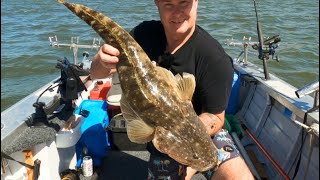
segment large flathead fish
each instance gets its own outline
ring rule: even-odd
[[[216,148],[212,142],[210,137],[206,132],[204,125],[199,121],[198,117],[193,108],[191,100],[195,87],[195,80],[193,75],[185,73],[182,76],[178,75],[174,76],[171,72],[163,68],[153,65],[150,59],[136,41],[119,25],[103,14],[82,5],[69,3],[59,0],[59,2],[63,4],[95,30],[105,42],[119,49],[120,53],[119,62],[117,65],[117,69],[122,90],[121,105],[121,110],[125,119],[128,121],[127,126],[127,132],[129,139],[133,142],[142,144],[151,141],[159,151],[163,152],[182,164],[190,166],[199,171],[204,171],[214,167],[217,163],[218,159]]]

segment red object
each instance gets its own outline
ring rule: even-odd
[[[260,149],[266,156],[268,158],[278,171],[283,177],[286,180],[290,180],[290,178],[284,171],[275,161],[271,156],[265,149],[258,141],[251,132],[247,129],[245,130],[251,138],[257,145]]]
[[[121,113],[121,111],[120,106],[108,105],[108,111],[110,119],[116,115],[120,113]]]
[[[90,91],[89,99],[98,100],[106,100],[106,98],[107,94],[110,89],[111,85],[111,83],[112,82],[108,81],[105,83],[101,82],[103,81],[99,81],[94,84],[94,88],[91,90]]]

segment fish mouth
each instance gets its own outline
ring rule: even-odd
[[[202,172],[205,171],[209,170],[215,167],[215,165],[216,164],[212,163],[207,166],[201,169]]]
[[[201,172],[207,171],[214,168],[215,167],[215,163],[211,163],[206,166],[200,166],[202,165],[198,166],[192,166],[192,162],[189,166],[194,169]]]
[[[206,157],[201,158],[194,155],[193,158],[188,160],[187,164],[194,169],[198,171],[199,171],[203,172],[215,168],[217,164],[217,160],[215,160],[215,157],[212,157],[209,155]]]

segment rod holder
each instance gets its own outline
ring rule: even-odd
[[[304,97],[302,96],[310,95],[308,94],[314,93],[314,103],[313,108],[319,107],[319,80],[316,80],[312,82],[299,89],[295,91],[296,96],[299,98]]]

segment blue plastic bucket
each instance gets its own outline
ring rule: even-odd
[[[240,78],[237,72],[234,72],[232,87],[232,88],[228,104],[226,111],[226,114],[235,114],[237,112],[238,104],[239,95],[240,87]]]
[[[108,104],[102,100],[84,100],[76,110],[74,114],[80,114],[84,117],[84,121],[81,126],[80,132],[81,136],[79,140],[76,144],[77,167],[81,167],[82,161],[83,156],[91,156],[93,161],[93,166],[100,166],[102,162],[103,158],[107,156],[110,149],[110,145],[108,137],[108,133],[104,130],[109,124],[109,119],[107,111]],[[88,153],[84,155],[82,154],[85,147],[88,151]]]

